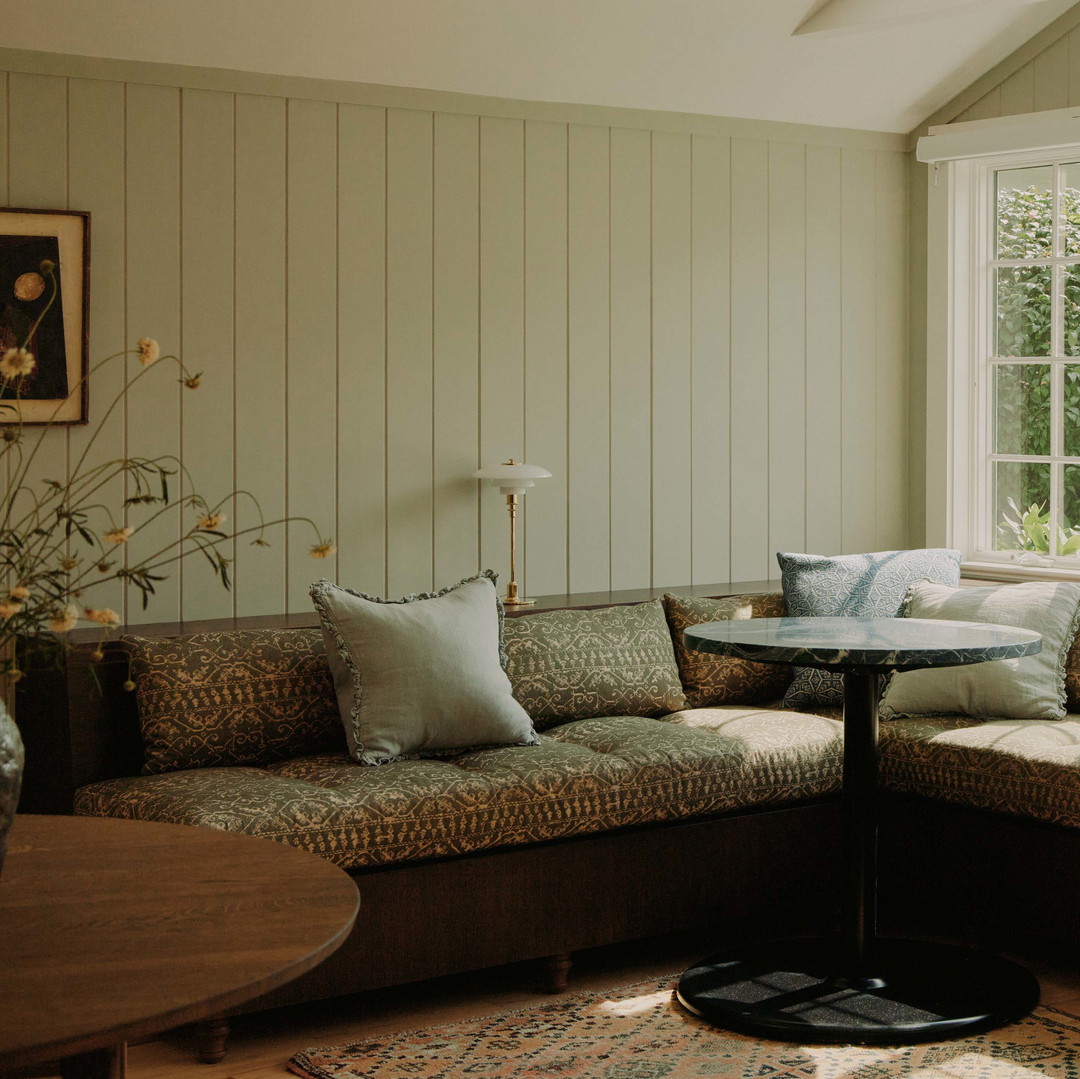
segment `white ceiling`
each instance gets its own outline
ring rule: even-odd
[[[637,107],[900,132],[908,131],[1073,4],[1074,0],[731,0],[32,0],[0,0],[0,46],[447,90],[514,98]]]

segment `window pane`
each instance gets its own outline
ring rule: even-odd
[[[1051,267],[1001,267],[996,270],[996,355],[1002,357],[1037,357],[1050,355],[1051,343]]]
[[[1050,455],[1051,389],[1050,367],[1046,364],[1003,364],[994,366],[994,453],[1014,455]]]
[[[1064,532],[1059,538],[1059,553],[1066,556],[1080,557],[1080,465],[1063,465],[1063,492],[1062,511]]]
[[[1069,255],[1080,254],[1080,163],[1072,163],[1063,166],[1063,174],[1061,196],[1062,227],[1064,235],[1064,254]]]
[[[997,257],[1005,259],[1023,259],[1045,257],[1052,254],[1053,219],[1053,166],[1036,167],[1001,171],[996,174],[997,188]]]
[[[1066,456],[1080,456],[1080,366],[1070,365],[1064,367],[1063,378],[1064,391],[1063,412],[1063,451]]]
[[[1063,307],[1064,327],[1064,354],[1072,356],[1080,355],[1080,266],[1062,266],[1062,283],[1064,300]]]
[[[994,466],[993,503],[994,507],[995,549],[1002,551],[1032,551],[1042,554],[1049,553],[1050,464],[1046,463],[996,462]]]

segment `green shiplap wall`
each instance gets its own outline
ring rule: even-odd
[[[570,106],[528,106],[413,91],[313,92],[311,83],[96,62],[51,59],[36,72],[31,58],[1,78],[1,183],[8,205],[88,209],[93,213],[92,356],[101,356],[149,334],[204,375],[201,389],[186,392],[171,374],[144,381],[105,428],[96,455],[177,453],[209,498],[236,487],[255,493],[268,517],[310,515],[338,544],[335,558],[312,562],[307,530],[274,533],[269,550],[237,544],[233,592],[221,591],[198,558],[170,578],[146,614],[130,596],[125,612],[131,622],[306,610],[309,580],[324,574],[349,587],[397,595],[451,582],[488,565],[507,573],[506,511],[500,496],[469,478],[475,467],[517,455],[554,472],[525,498],[523,583],[532,594],[763,578],[774,574],[776,549],[838,552],[903,546],[907,537],[907,156],[894,136]],[[62,474],[85,444],[85,428],[50,435],[43,474]],[[119,383],[115,372],[91,385],[91,420],[97,419]],[[139,537],[162,547],[179,536],[177,519],[164,517]],[[254,520],[243,501],[228,511],[241,526]],[[120,608],[126,599],[116,592],[97,600]]]

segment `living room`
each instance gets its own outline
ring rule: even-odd
[[[977,934],[1042,977],[1042,1007],[1080,1008],[1080,970],[1004,921],[1055,923],[1055,949],[1080,939],[1061,902],[1073,878],[1073,683],[1080,684],[1068,604],[1080,534],[1080,295],[1076,192],[1080,187],[1080,5],[1063,0],[632,0],[321,0],[305,6],[237,0],[58,0],[33,7],[2,0],[0,185],[3,384],[6,699],[25,745],[20,816],[94,821],[261,836],[356,881],[361,911],[319,943],[326,967],[254,975],[276,1008],[221,993],[217,1007],[111,1026],[133,1075],[279,1075],[298,1052],[495,1015],[562,1000],[662,978],[788,917],[799,887],[810,931],[832,918],[839,837],[841,691],[795,700],[789,655],[766,675],[740,642],[721,679],[716,646],[696,625],[806,615],[896,616],[909,586],[926,579],[979,596],[1007,584],[1042,589],[1031,616],[925,594],[918,618],[1001,624],[1041,635],[1052,691],[1010,713],[993,706],[1013,685],[928,710],[885,697],[881,715],[951,715],[930,733],[882,722],[882,921],[888,927],[916,897],[901,856],[925,857],[944,881],[915,930],[920,936]],[[458,588],[504,596],[496,627],[455,636],[487,644],[500,727],[435,749],[493,745],[544,759],[543,776],[500,757],[455,764],[451,783],[400,730],[349,727],[373,698],[359,656],[416,654],[408,691],[452,683],[466,653],[422,654],[400,597],[468,605]],[[910,560],[857,563],[901,591],[882,608],[836,609],[796,597],[802,555],[838,560],[888,553]],[[1016,855],[978,927],[934,923],[992,844]],[[310,1076],[393,1076],[401,1044],[384,1051],[293,1063]],[[681,1076],[643,1045],[566,1075]],[[67,1043],[65,1072],[124,1065],[85,1033]],[[353,606],[381,598],[378,648],[360,635]],[[967,850],[913,854],[914,836],[967,835]],[[1059,871],[1057,886],[1031,896],[1019,889],[1043,865]],[[365,817],[344,815],[356,772],[366,777]],[[36,667],[21,649],[38,636],[62,652]],[[425,1055],[409,1074],[469,1074]],[[739,871],[724,883],[695,851],[708,851]],[[752,1074],[739,1055],[696,1074]],[[505,901],[525,884],[549,916]],[[584,907],[622,889],[601,921]],[[472,1038],[501,1046],[512,1021]],[[1021,727],[969,726],[957,713]]]

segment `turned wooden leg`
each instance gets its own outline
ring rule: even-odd
[[[66,1058],[62,1061],[60,1073],[63,1079],[126,1079],[126,1042],[118,1044],[94,1051]]]
[[[573,962],[570,953],[560,953],[547,957],[543,960],[545,977],[545,987],[547,992],[555,994],[564,992],[568,986],[568,975]]]
[[[230,1025],[226,1017],[216,1017],[200,1021],[196,1025],[197,1056],[202,1063],[211,1064],[219,1062],[223,1059],[226,1053],[226,1044],[230,1031]]]

